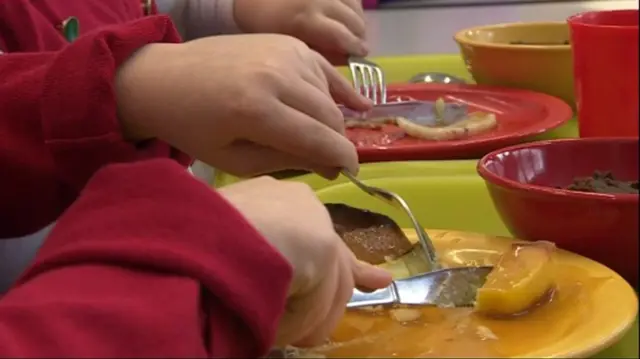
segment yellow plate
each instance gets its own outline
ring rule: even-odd
[[[390,357],[395,353],[399,357],[411,356],[431,350],[430,357],[471,357],[550,358],[585,358],[603,350],[617,341],[632,327],[638,311],[638,300],[632,287],[616,273],[601,264],[575,254],[559,250],[554,258],[559,270],[557,278],[558,289],[554,301],[518,319],[506,320],[487,319],[471,314],[469,309],[447,309],[449,314],[442,316],[443,309],[428,308],[422,316],[428,318],[425,325],[402,325],[385,316],[368,314],[348,314],[335,334],[335,338],[355,340],[353,347],[343,346],[335,351],[319,352],[330,357]],[[455,231],[429,230],[443,262],[451,266],[475,264],[493,264],[512,242],[509,238]],[[367,322],[374,322],[369,340],[364,340],[358,328],[368,327]],[[415,242],[415,233],[407,230],[408,235]],[[487,340],[487,328],[492,338]]]
[[[362,166],[360,176],[366,183],[393,191],[404,197],[413,210],[421,224],[426,227],[484,234],[494,236],[510,236],[509,232],[498,216],[483,181],[475,172],[476,161],[435,161],[417,162],[366,164]],[[407,217],[385,203],[367,195],[353,185],[340,180],[335,183],[315,183],[318,197],[324,202],[340,202],[386,214],[392,218],[403,228],[411,225]],[[637,320],[632,330],[616,343],[593,357],[595,358],[638,358],[638,325]]]

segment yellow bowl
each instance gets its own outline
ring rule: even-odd
[[[468,70],[478,84],[526,89],[549,94],[562,99],[575,108],[575,102],[573,82],[572,53],[571,46],[564,43],[570,40],[568,25],[564,22],[534,22],[532,23],[510,23],[476,27],[462,30],[455,34],[454,39],[458,44]]]

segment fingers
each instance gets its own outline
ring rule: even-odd
[[[356,3],[361,0],[353,1],[355,0],[344,0],[340,1],[334,1],[332,6],[327,7],[325,11],[326,16],[341,23],[350,33],[356,37],[362,48],[365,44],[361,42],[365,37],[366,31],[366,27],[363,13],[360,6]],[[364,53],[351,53],[355,55],[365,56],[366,52]]]
[[[334,167],[324,166],[318,165],[309,159],[305,159],[253,143],[244,141],[237,141],[200,159],[204,162],[232,175],[240,177],[253,177],[259,175],[285,170],[307,170],[312,171],[330,180],[335,179],[339,174],[339,170]]]
[[[391,273],[386,270],[356,259],[353,255],[351,262],[351,268],[353,275],[354,282],[356,286],[371,289],[377,289],[387,287],[393,279]]]
[[[350,108],[357,111],[367,111],[371,109],[372,105],[371,101],[358,93],[349,81],[345,78],[325,59],[321,55],[316,53],[317,55],[317,62],[326,77],[330,92],[336,102],[341,103]]]
[[[307,293],[301,293],[299,297],[289,298],[284,316],[281,321],[287,321],[287,325],[286,332],[278,333],[278,339],[285,342],[277,344],[292,345],[303,347],[311,347],[322,343],[330,333],[326,333],[326,318],[336,316],[330,312],[335,310],[333,306],[335,295],[338,291],[340,284],[336,279],[340,277],[341,269],[339,260],[335,260],[327,264],[327,267],[322,279],[316,287]]]
[[[326,277],[325,281],[332,284],[330,288],[333,290],[330,297],[333,299],[324,303],[329,306],[321,322],[309,333],[301,339],[293,344],[297,346],[304,347],[315,346],[323,343],[331,334],[335,329],[344,315],[346,304],[353,294],[354,282],[352,277],[348,275],[351,268],[351,251],[342,243],[340,243],[336,269],[338,270],[332,272]],[[330,296],[322,296],[327,300]]]
[[[393,279],[390,272],[382,268],[371,265],[363,261],[358,260],[352,251],[351,260],[351,268],[354,278],[355,287],[359,290],[365,292],[372,292],[378,289],[386,287],[390,284]]]
[[[326,59],[334,66],[346,66],[348,63],[348,55],[347,55],[342,52],[332,51],[333,52],[325,51],[323,53],[322,51],[322,56]]]
[[[346,306],[353,293],[354,286],[361,285],[367,288],[375,289],[387,287],[392,281],[391,274],[387,271],[357,260],[351,251],[341,241],[336,265],[331,266],[321,284],[311,293],[305,295],[304,300],[298,303],[297,309],[306,310],[309,315],[306,322],[313,329],[300,332],[305,334],[298,337],[297,341],[286,343],[301,347],[309,347],[321,344],[328,338],[338,325],[344,314]],[[317,298],[313,301],[309,301],[309,298]],[[325,313],[321,317],[320,313]]]
[[[323,70],[318,65],[301,73],[302,80],[292,80],[289,86],[283,86],[274,105],[270,106],[262,111],[269,117],[253,123],[245,141],[236,141],[230,145],[199,158],[204,161],[234,175],[251,176],[286,169],[294,169],[311,170],[328,179],[334,179],[338,174],[339,168],[345,167],[357,174],[359,167],[357,153],[353,144],[344,137],[345,127],[343,115],[329,95]]]
[[[272,172],[284,170],[314,170],[317,166],[312,161],[301,158],[250,142],[242,141],[234,141],[233,143],[218,150],[213,152],[200,160],[234,176],[245,177],[251,177]]]
[[[312,20],[317,24],[314,27],[322,30],[322,37],[316,37],[315,45],[325,50],[334,51],[339,51],[350,55],[365,56],[368,54],[369,50],[364,41],[355,34],[343,23],[327,15],[323,16],[320,16]]]
[[[297,109],[312,118],[326,125],[340,134],[345,135],[345,125],[344,118],[341,111],[329,95],[325,83],[311,73],[306,76],[305,81],[297,81],[288,88],[293,91],[288,91],[280,97],[281,101],[292,108]]]
[[[364,10],[362,4],[362,0],[339,0],[346,5],[356,13],[360,18],[364,19]]]
[[[340,174],[340,169],[338,168],[332,167],[328,167],[324,166],[326,167],[313,167],[312,171],[325,178],[329,180],[335,180]]]
[[[359,169],[357,152],[354,145],[344,136],[322,123],[302,112],[281,103],[277,103],[264,115],[272,118],[254,122],[251,131],[247,133],[247,140],[285,153],[294,154],[300,158],[304,158],[322,167],[328,167],[345,168],[356,171]]]

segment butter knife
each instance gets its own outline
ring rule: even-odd
[[[398,305],[421,306],[454,307],[466,307],[474,305],[478,290],[485,282],[487,276],[494,267],[488,266],[479,267],[458,267],[439,270],[393,281],[390,286],[370,292],[366,292],[355,289],[351,299],[347,304],[347,308],[354,308],[374,306],[389,306]]]

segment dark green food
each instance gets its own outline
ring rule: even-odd
[[[611,172],[607,171],[596,171],[591,177],[585,177],[575,178],[571,184],[563,189],[575,191],[595,193],[620,194],[639,194],[638,185],[638,181],[622,181],[615,179]]]

